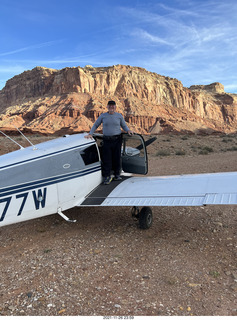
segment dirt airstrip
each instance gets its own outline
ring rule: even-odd
[[[149,230],[141,230],[130,214],[130,208],[75,208],[65,212],[70,218],[77,219],[77,223],[67,223],[58,214],[0,228],[0,260],[1,266],[0,285],[0,315],[28,315],[33,316],[62,315],[67,316],[72,315],[155,316],[160,315],[237,316],[237,269],[236,248],[237,206],[208,206],[204,207],[153,207],[154,222]],[[237,171],[237,135],[228,136],[224,135],[209,136],[167,135],[157,137],[156,141],[148,147],[149,161],[149,175],[167,175],[192,173]],[[0,137],[0,155],[14,149],[12,142]],[[31,140],[35,143],[54,137],[31,136]],[[22,137],[17,137],[19,143],[26,144]]]

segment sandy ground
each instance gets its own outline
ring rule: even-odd
[[[67,223],[58,214],[0,228],[0,255],[1,259],[0,294],[0,315],[31,315],[35,316],[60,315],[142,316],[175,315],[186,316],[190,315],[201,316],[212,315],[237,316],[237,273],[236,244],[237,206],[209,206],[205,207],[153,207],[154,222],[149,230],[140,230],[137,221],[133,220],[129,208],[75,208],[65,212],[69,217],[77,219],[77,223]],[[237,136],[170,136],[158,136],[158,140],[148,147],[149,161],[149,175],[166,175],[192,173],[237,171]],[[13,149],[12,143],[1,137],[0,155]],[[31,138],[34,143],[43,139],[35,136]],[[25,144],[19,137],[18,143]]]

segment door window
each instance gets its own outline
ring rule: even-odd
[[[148,172],[147,159],[147,155],[146,150],[145,143],[141,135],[136,134],[131,136],[127,134],[123,134],[122,137],[123,137],[122,150],[122,168],[124,172],[143,174],[145,174]]]

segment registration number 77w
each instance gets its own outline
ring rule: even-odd
[[[31,192],[25,192],[27,193],[18,194],[14,197],[15,196],[10,196],[5,198],[1,198],[0,201],[0,222],[2,222],[10,208],[10,204],[14,201],[14,204],[15,204],[15,199],[20,199],[22,200],[15,205],[14,206],[14,211],[16,211],[18,217],[22,214],[24,208],[28,197],[30,193]],[[46,201],[47,188],[42,189],[44,190],[39,189],[36,191],[32,191],[32,194],[34,202],[34,208],[31,208],[37,210],[38,210],[45,207]]]

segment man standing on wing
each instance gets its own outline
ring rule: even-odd
[[[113,169],[115,174],[114,180],[121,180],[120,174],[121,164],[120,166],[121,152],[121,141],[122,143],[121,134],[121,126],[123,130],[131,135],[133,133],[128,127],[122,115],[116,112],[116,105],[115,101],[109,101],[107,106],[108,112],[101,114],[96,121],[90,131],[88,135],[84,136],[91,139],[93,134],[102,122],[103,124],[103,168],[104,184],[108,184],[112,181],[112,177],[110,175],[111,169]]]

